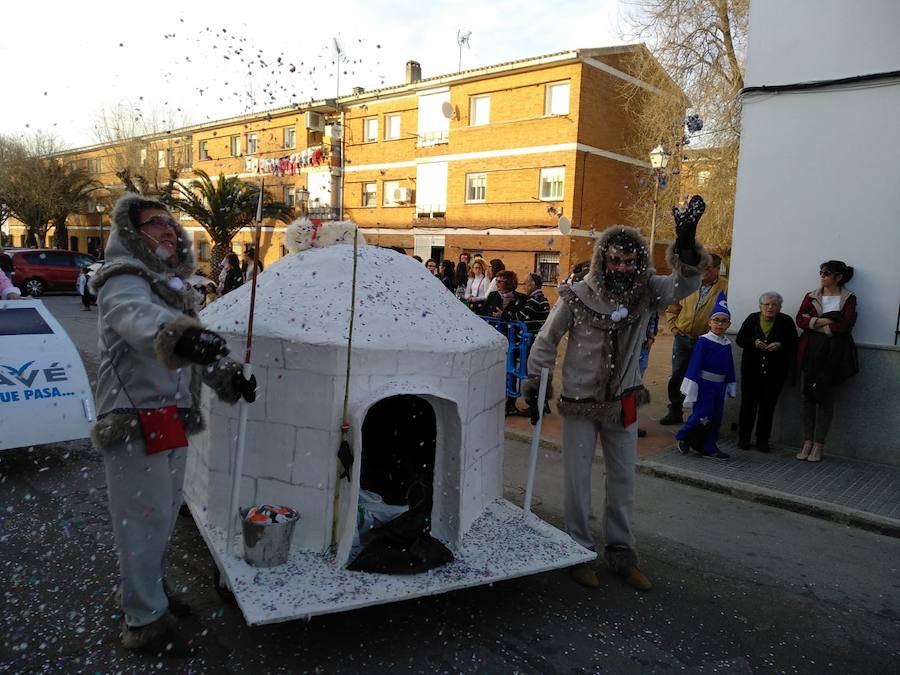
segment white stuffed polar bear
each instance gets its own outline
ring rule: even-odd
[[[366,242],[357,225],[351,221],[344,221],[328,222],[317,225],[305,216],[295,220],[286,227],[284,244],[289,253],[294,254],[315,247],[323,247],[342,243],[353,244],[353,233],[357,232],[357,243],[363,246]]]

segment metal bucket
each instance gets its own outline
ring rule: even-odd
[[[258,567],[272,567],[286,563],[289,555],[293,531],[299,517],[297,512],[287,507],[276,507],[287,511],[287,522],[256,522],[246,519],[251,509],[241,509],[241,519],[244,541],[244,558],[248,564]]]

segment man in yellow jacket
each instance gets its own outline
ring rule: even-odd
[[[674,336],[672,355],[672,374],[668,384],[669,410],[659,423],[663,425],[680,425],[683,421],[682,407],[685,396],[679,391],[688,366],[694,345],[699,337],[707,332],[710,313],[715,305],[720,291],[727,293],[727,279],[720,277],[721,257],[712,253],[710,264],[703,273],[700,288],[677,303],[668,306],[665,313],[667,324]]]

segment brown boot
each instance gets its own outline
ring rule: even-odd
[[[591,565],[587,563],[584,563],[573,566],[570,570],[570,575],[576,583],[588,588],[598,588],[600,584],[599,578]]]
[[[168,613],[151,623],[143,626],[135,627],[124,625],[120,637],[122,646],[126,649],[167,657],[180,658],[186,658],[194,655],[196,651],[195,647],[190,640],[180,633],[172,616]]]
[[[801,449],[799,453],[796,455],[796,459],[803,461],[803,460],[807,460],[811,452],[813,444],[811,440],[805,440]]]
[[[623,578],[628,585],[638,590],[647,591],[653,589],[653,584],[645,574],[635,565],[628,565],[621,570],[618,574]]]
[[[638,567],[638,559],[636,551],[624,545],[612,545],[605,548],[604,553],[607,562],[616,574],[621,577],[631,586],[636,589],[645,591],[652,589],[652,583],[649,579]]]

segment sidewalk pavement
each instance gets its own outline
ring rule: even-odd
[[[837,522],[874,531],[887,536],[900,537],[900,467],[865,462],[826,454],[823,462],[813,463],[794,459],[798,449],[785,447],[764,454],[754,449],[745,451],[738,449],[733,439],[721,439],[720,448],[731,455],[730,461],[714,461],[705,459],[696,454],[683,455],[674,448],[675,427],[661,427],[651,416],[639,419],[639,425],[649,433],[638,441],[638,471],[642,473]],[[561,451],[561,417],[555,413],[544,417],[542,424],[541,447]],[[526,417],[507,417],[505,437],[531,443],[532,427]],[[602,456],[599,452],[595,461],[602,462]]]

